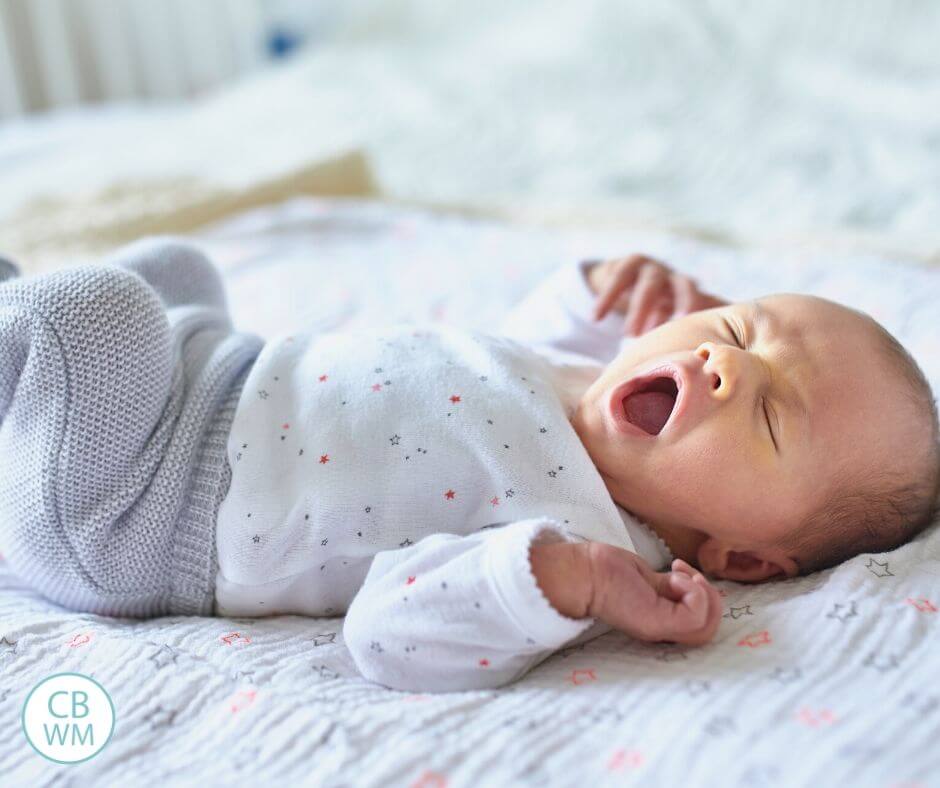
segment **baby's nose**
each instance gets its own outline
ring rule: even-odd
[[[712,369],[708,363],[712,357],[714,349],[711,342],[704,342],[696,349],[695,353],[706,362],[703,369],[706,374],[712,390],[718,390],[722,388],[723,383],[727,384],[727,381],[723,381],[721,376],[716,370]],[[727,385],[725,385],[725,393],[727,393]]]

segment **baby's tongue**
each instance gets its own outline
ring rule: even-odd
[[[624,403],[624,409],[628,420],[650,434],[658,434],[664,426],[673,408],[675,398],[668,393],[656,391],[641,391],[628,396]]]

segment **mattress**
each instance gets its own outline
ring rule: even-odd
[[[342,641],[342,618],[281,617],[254,619],[168,617],[142,621],[71,613],[30,592],[0,560],[0,769],[5,785],[228,785],[252,783],[357,786],[641,785],[646,786],[935,786],[940,785],[940,532],[935,524],[921,538],[890,553],[859,556],[836,568],[803,578],[757,586],[718,581],[726,609],[717,636],[704,648],[642,643],[616,632],[554,655],[514,685],[492,690],[436,694],[393,691],[360,678]],[[302,327],[357,328],[388,322],[430,320],[492,331],[513,303],[556,267],[577,258],[642,251],[659,256],[696,278],[704,289],[735,300],[786,290],[818,294],[869,311],[906,344],[939,390],[940,352],[936,328],[940,272],[891,259],[789,246],[784,251],[735,249],[664,234],[507,224],[361,200],[301,199],[247,213],[208,229],[197,238],[224,271],[236,326],[268,336]],[[49,674],[69,671],[91,675],[110,692],[118,716],[113,738],[98,756],[76,766],[46,762],[25,742],[19,716],[28,690]]]

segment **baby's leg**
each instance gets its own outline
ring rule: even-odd
[[[214,519],[228,479],[225,443],[241,384],[262,343],[256,337],[233,333],[217,273],[199,252],[176,243],[133,245],[104,265],[86,266],[0,283],[0,544],[13,570],[46,596],[70,608],[113,615],[146,616],[170,613],[211,613],[215,566]]]
[[[0,256],[0,282],[6,279],[16,277],[19,273],[18,268],[14,263]]]

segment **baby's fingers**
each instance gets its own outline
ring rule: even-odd
[[[669,275],[675,307],[672,317],[678,317],[694,311],[694,303],[698,294],[697,286],[694,280],[687,276],[675,271],[670,271]]]
[[[692,584],[700,587],[704,591],[706,608],[704,624],[699,628],[677,636],[673,640],[686,645],[703,645],[709,643],[715,635],[719,627],[723,608],[720,596],[716,588],[709,583],[703,575],[699,574],[692,579]]]
[[[673,640],[702,629],[707,623],[709,602],[706,590],[686,575],[679,573],[673,573],[668,577],[667,586],[670,593],[659,598],[658,613],[661,631],[658,635],[658,640]]]
[[[628,333],[638,335],[652,307],[659,301],[662,290],[667,280],[666,273],[657,266],[651,265],[643,268],[638,277],[637,282],[631,293],[626,322]]]
[[[595,304],[594,314],[595,320],[601,320],[613,306],[624,292],[634,285],[641,267],[644,263],[644,258],[640,256],[634,256],[622,262],[617,261],[616,269]]]

